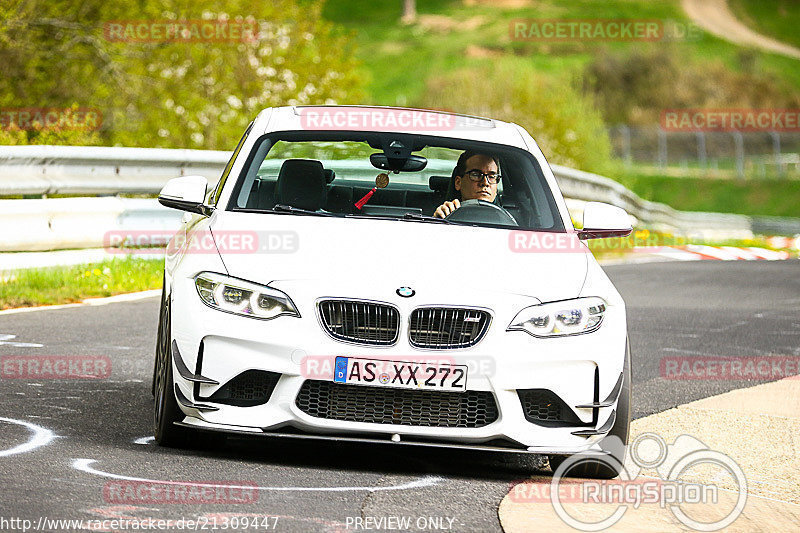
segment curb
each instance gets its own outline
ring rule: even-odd
[[[677,261],[689,261],[710,260],[733,261],[743,260],[747,261],[760,260],[774,261],[792,259],[792,255],[788,252],[771,250],[757,247],[740,247],[696,245],[687,245],[678,247],[637,247],[626,253],[626,257],[602,258],[598,259],[601,265],[609,265]]]

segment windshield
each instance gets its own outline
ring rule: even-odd
[[[492,227],[514,227],[537,230],[564,231],[563,224],[537,161],[526,151],[513,147],[437,137],[383,133],[323,132],[277,132],[263,137],[256,143],[234,189],[229,209],[271,213],[295,213],[324,216],[392,218],[409,222],[429,221],[433,216],[444,222]],[[456,209],[439,209],[449,203],[455,203]]]

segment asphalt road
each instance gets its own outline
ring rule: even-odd
[[[278,516],[276,531],[344,531],[357,525],[355,518],[410,517],[428,530],[450,527],[454,531],[500,531],[496,508],[512,481],[528,476],[519,463],[493,454],[410,449],[388,445],[360,446],[315,442],[229,439],[225,446],[179,452],[133,441],[151,435],[152,402],[150,387],[158,299],[0,316],[0,355],[77,355],[108,356],[113,369],[108,380],[0,380],[0,531],[14,531],[13,518],[30,519],[35,527],[41,518],[94,520],[127,517],[166,519],[200,519],[197,529],[210,531],[215,519],[219,530],[232,517]],[[800,261],[702,262],[609,266],[607,270],[627,301],[633,361],[633,406],[637,417],[757,382],[711,380],[688,381],[662,380],[658,361],[664,357],[716,355],[800,355]],[[232,482],[261,487],[246,503],[187,505],[163,503],[119,503],[109,496],[113,476],[159,480],[189,480],[209,483]],[[31,439],[31,430],[9,420],[33,423],[55,434],[50,444],[11,455],[9,450]],[[276,525],[274,520],[252,524],[245,531],[264,531]],[[46,531],[78,531],[76,526],[59,527],[51,523],[40,528]]]

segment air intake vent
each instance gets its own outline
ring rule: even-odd
[[[416,308],[412,313],[410,318],[409,339],[410,344],[419,348],[442,349],[464,348],[476,345],[488,331],[491,317],[487,311],[475,309],[434,307]]]
[[[544,389],[527,389],[523,390],[517,390],[526,420],[540,425],[553,426],[576,426],[584,424],[570,408],[552,391]]]
[[[280,373],[256,370],[248,370],[238,375],[226,383],[207,399],[207,401],[229,405],[245,407],[265,404],[269,399],[280,377]]]
[[[321,323],[331,337],[335,339],[347,342],[370,345],[387,346],[396,344],[399,333],[399,312],[395,307],[385,304],[371,302],[348,300],[325,300],[320,302],[318,307]]]

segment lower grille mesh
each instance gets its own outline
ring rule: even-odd
[[[529,422],[540,423],[551,423],[569,425],[580,425],[582,423],[575,413],[552,391],[544,389],[527,389],[518,391],[519,396],[525,417]]]
[[[493,395],[487,391],[468,391],[463,393],[423,391],[355,385],[343,385],[328,381],[306,380],[296,399],[296,405],[304,412],[311,416],[328,419],[357,422],[433,427],[475,428],[486,426],[498,419],[498,411]]]
[[[231,379],[216,391],[207,401],[237,406],[252,406],[264,404],[268,401],[280,377],[280,373],[256,370],[248,370]]]

